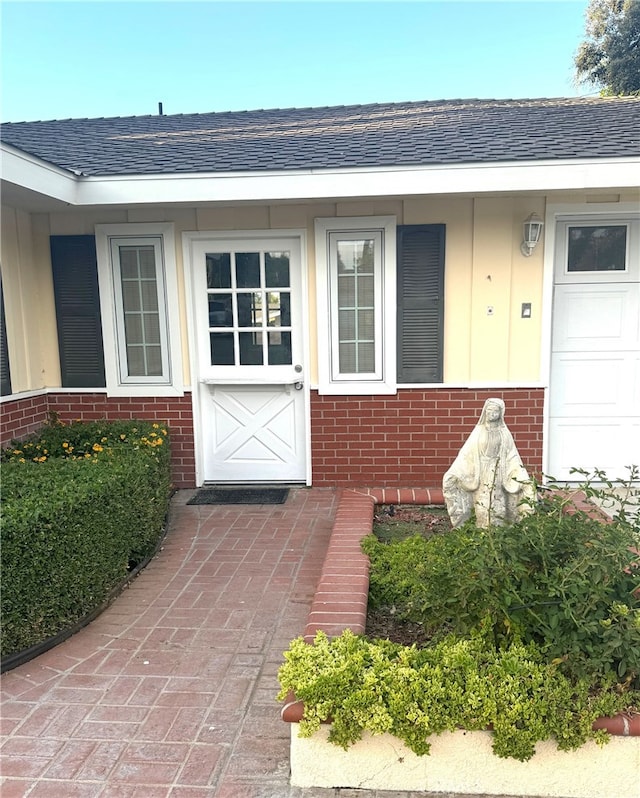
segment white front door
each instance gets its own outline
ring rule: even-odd
[[[640,465],[640,258],[638,250],[638,221],[632,219],[576,220],[559,223],[554,293],[549,413],[548,475],[559,480],[580,481],[583,477],[570,471],[574,468],[604,471],[609,479],[629,477],[628,465]]]
[[[271,237],[267,234],[233,238],[209,237],[193,234],[189,243],[194,315],[195,356],[197,372],[195,415],[199,482],[307,482],[308,392],[305,381],[301,239],[297,237]]]

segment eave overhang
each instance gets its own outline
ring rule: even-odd
[[[2,148],[2,181],[72,207],[181,204],[307,201],[346,197],[374,198],[395,196],[439,195],[599,190],[612,188],[631,189],[640,187],[640,158],[551,160],[477,164],[431,165],[416,167],[389,167],[256,172],[209,173],[104,176],[98,177],[70,173],[4,144]]]

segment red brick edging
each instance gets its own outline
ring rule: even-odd
[[[361,540],[372,531],[375,504],[444,505],[444,498],[441,488],[357,488],[343,491],[339,501],[331,536],[318,585],[304,631],[304,641],[312,645],[317,631],[323,631],[330,637],[339,636],[347,627],[357,635],[365,632],[369,583],[369,559],[361,549]],[[603,729],[615,736],[640,736],[640,714],[620,714],[610,718],[599,718],[593,725],[593,729]],[[285,722],[296,723],[302,719],[304,705],[290,693],[281,711],[281,717]],[[601,515],[601,511],[588,501],[587,497],[579,491],[571,496],[574,508]]]

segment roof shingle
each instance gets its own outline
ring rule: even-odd
[[[2,124],[1,141],[64,169],[92,176],[327,169],[485,163],[562,159],[640,156],[640,98],[582,98],[507,100],[456,100],[177,115],[58,120]]]

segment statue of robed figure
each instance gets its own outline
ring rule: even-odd
[[[514,522],[524,514],[532,510],[536,495],[535,487],[522,462],[511,434],[504,421],[505,403],[501,398],[490,398],[485,402],[479,421],[443,478],[443,494],[452,525],[457,528],[475,513],[476,526],[484,528],[493,525],[501,525]]]

